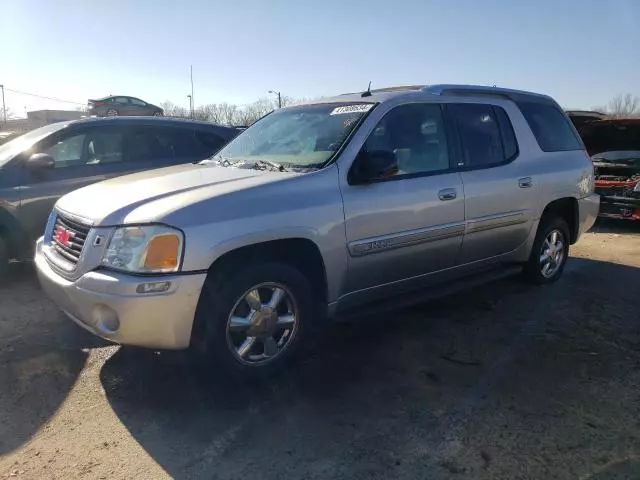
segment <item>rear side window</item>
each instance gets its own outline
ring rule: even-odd
[[[202,153],[206,155],[212,155],[222,148],[226,143],[224,139],[215,133],[204,131],[195,132],[196,139],[202,147]]]
[[[522,112],[532,131],[541,149],[546,152],[578,150],[583,149],[580,139],[563,113],[556,107],[552,105],[530,102],[516,102]]]
[[[518,147],[511,123],[507,115],[501,108],[483,104],[451,104],[449,108],[453,116],[459,132],[461,141],[463,166],[467,168],[481,168],[499,165],[511,160],[517,155]]]
[[[134,160],[143,161],[147,160],[186,159],[201,160],[211,155],[221,148],[225,141],[213,134],[192,129],[164,127],[143,127],[137,129],[133,135],[130,152]]]

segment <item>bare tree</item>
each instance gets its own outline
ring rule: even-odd
[[[273,100],[266,98],[262,98],[254,102],[243,105],[238,105],[225,103],[201,105],[196,108],[193,113],[193,118],[197,120],[207,121],[217,124],[233,126],[246,126],[250,125],[268,113],[274,110],[277,106]],[[185,108],[177,105],[170,101],[166,101],[160,104],[164,111],[166,116],[190,118],[190,112]],[[294,105],[303,101],[287,96],[282,96],[282,105],[287,106]]]
[[[166,116],[174,117],[178,117],[189,118],[189,111],[184,107],[175,104],[169,101],[166,101],[160,104],[161,108],[163,109]]]
[[[607,105],[604,110],[607,114],[613,117],[640,116],[640,98],[628,92],[627,94],[615,96]]]

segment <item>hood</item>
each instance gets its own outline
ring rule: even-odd
[[[607,159],[607,155],[601,154],[609,154],[608,157],[612,156],[617,159],[632,158],[639,158],[640,152],[640,118],[631,118],[627,119],[610,119],[591,122],[585,125],[579,130],[586,148],[590,156]],[[621,152],[629,152],[626,156]]]
[[[164,216],[187,205],[209,198],[268,183],[280,181],[299,174],[283,172],[274,172],[217,166],[213,164],[187,164],[118,177],[85,187],[63,196],[56,204],[57,208],[91,221],[97,226],[109,226],[127,223],[161,221]]]

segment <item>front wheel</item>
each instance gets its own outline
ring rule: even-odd
[[[155,111],[152,116],[161,117],[163,116],[163,112],[159,111]]]
[[[213,362],[213,366],[220,365],[226,372],[236,377],[254,377],[267,376],[281,369],[295,354],[304,342],[317,311],[309,281],[294,267],[280,262],[267,262],[240,268],[218,276],[210,275],[205,284],[198,307],[197,320],[203,327],[204,349]]]
[[[526,278],[533,283],[538,284],[545,284],[552,283],[559,279],[563,272],[569,253],[569,228],[565,220],[560,217],[543,217],[539,225],[538,229],[529,260],[525,266],[524,271]]]

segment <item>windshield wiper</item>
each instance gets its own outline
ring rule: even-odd
[[[275,162],[273,162],[266,160],[261,159],[256,161],[256,166],[261,165],[266,166],[281,172],[286,172],[287,170],[284,166]]]
[[[228,158],[218,155],[214,155],[216,156],[213,156],[197,162],[194,163],[196,164],[200,164],[215,163],[221,166],[226,167],[232,166],[232,164]]]

